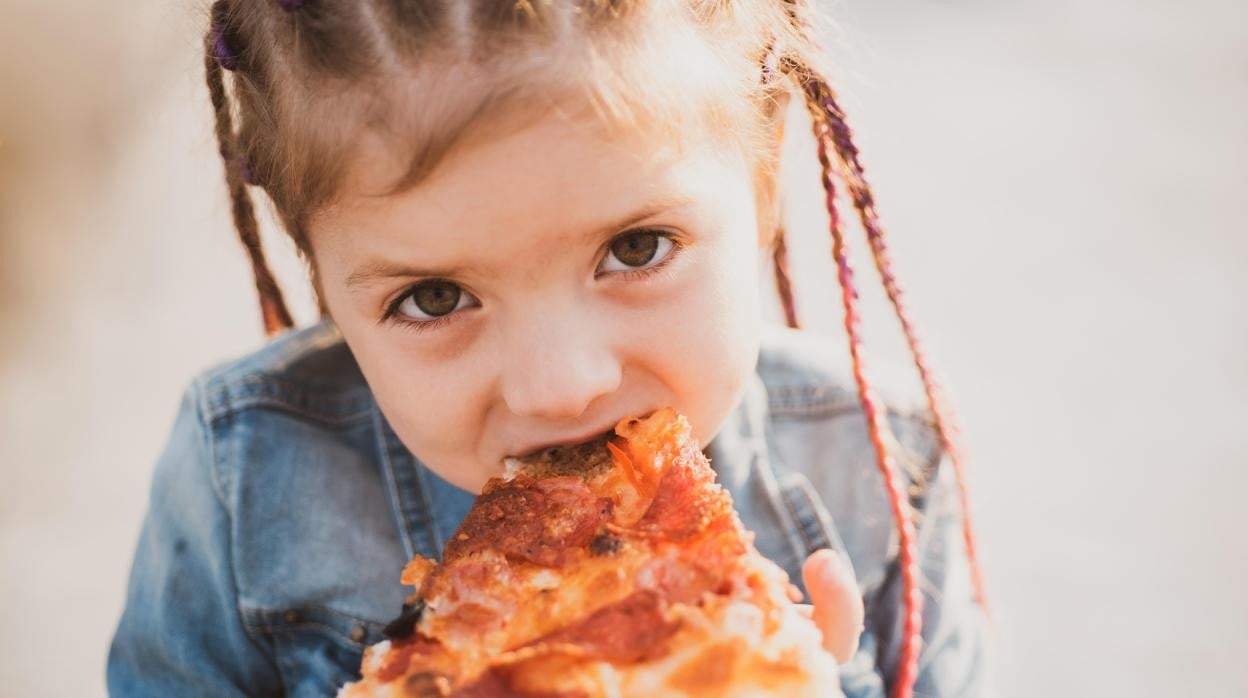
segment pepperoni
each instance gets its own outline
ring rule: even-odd
[[[691,430],[687,420],[669,407],[658,410],[648,417],[621,420],[614,428],[619,440],[608,443],[616,468],[621,471],[643,499],[651,498],[658,487],[668,463],[689,443]]]
[[[735,561],[748,551],[733,516],[724,516],[710,523],[704,533],[697,538],[685,541],[679,546],[665,545],[660,553],[639,570],[636,581],[641,587],[654,590],[670,603],[697,604],[706,593],[722,594],[729,591]]]
[[[706,530],[711,523],[732,511],[731,500],[727,493],[714,482],[714,473],[696,449],[688,446],[667,469],[653,500],[646,512],[636,525],[636,529],[650,533],[656,533],[669,540],[684,540]]]
[[[407,639],[393,640],[389,651],[384,654],[384,662],[375,675],[377,680],[382,683],[392,681],[406,674],[412,662],[415,657],[427,657],[442,651],[441,643],[419,634]]]
[[[657,592],[642,589],[619,601],[602,608],[572,625],[554,632],[532,643],[533,645],[552,644],[570,644],[582,649],[590,656],[612,662],[626,663],[662,656],[667,650],[665,641],[676,632],[680,623],[666,619],[663,613],[665,603]]]
[[[439,591],[447,594],[453,602],[478,597],[484,592],[496,592],[498,582],[506,582],[510,579],[509,568],[502,557],[485,555],[470,560],[461,560],[457,564],[444,568],[439,575],[430,577],[431,584],[425,591],[426,598],[437,595]]]
[[[568,552],[587,546],[611,517],[613,504],[610,499],[595,497],[581,478],[569,476],[536,480],[522,475],[485,491],[466,517],[458,532],[446,546],[445,559],[448,563],[476,551],[493,549],[513,559],[525,560],[538,565],[555,568],[563,567],[572,557]]]

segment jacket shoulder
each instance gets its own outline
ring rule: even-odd
[[[786,328],[768,329],[760,350],[758,372],[767,393],[769,449],[785,500],[813,541],[819,532],[848,553],[864,590],[881,586],[897,545],[888,497],[853,371],[849,349],[844,339]],[[895,466],[903,476],[912,504],[921,509],[944,453],[916,368],[873,360],[867,366],[869,383],[883,404],[888,430],[885,436]]]
[[[202,372],[185,391],[177,420],[154,474],[144,540],[132,576],[141,582],[127,603],[141,610],[153,606],[149,597],[174,599],[179,612],[159,616],[178,619],[202,596],[186,589],[210,588],[218,605],[202,613],[221,621],[167,629],[180,648],[169,672],[204,687],[211,684],[186,672],[187,653],[199,642],[228,653],[257,647],[255,664],[275,673],[266,681],[325,696],[350,679],[364,645],[381,640],[384,622],[402,603],[402,588],[394,582],[407,557],[382,473],[383,445],[378,436],[380,417],[356,363],[333,325],[322,323],[284,334],[254,352]],[[139,676],[150,658],[141,649],[130,650],[137,670],[118,665]],[[139,616],[134,628],[158,627],[148,614]],[[194,634],[227,623],[238,632]],[[237,679],[237,685],[261,687],[258,678]],[[129,681],[128,675],[112,670],[110,682]],[[190,688],[164,691],[165,695],[185,694]],[[159,592],[174,583],[177,591]]]
[[[822,416],[830,417],[862,409],[847,342],[842,338],[784,327],[769,327],[764,333],[759,356],[758,371],[767,389],[770,410],[773,417],[818,418]],[[871,358],[867,366],[869,383],[891,414],[931,423],[931,415],[917,370],[913,367]]]
[[[324,627],[337,644],[355,649],[360,641],[351,635],[355,625],[379,634],[381,622],[401,604],[401,589],[392,583],[406,557],[391,502],[394,478],[411,476],[395,467],[379,410],[355,361],[335,325],[324,322],[281,335],[255,352],[205,371],[193,385],[210,454],[208,465],[230,524],[230,542],[238,605],[249,628],[268,634],[289,633],[313,623]],[[327,531],[350,530],[349,542]]]
[[[337,328],[332,322],[326,320],[310,326],[287,332],[252,353],[219,364],[200,374],[194,382],[205,418],[212,421],[231,414],[252,409],[273,409],[324,422],[352,421],[367,416],[372,408],[372,396],[355,360]]]

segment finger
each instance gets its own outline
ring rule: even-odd
[[[864,610],[860,593],[855,580],[852,567],[846,557],[830,549],[815,551],[807,560],[803,568],[803,577],[813,605],[813,618],[823,635],[825,648],[841,663],[845,662],[857,651],[858,640],[863,626]]]
[[[804,596],[801,590],[796,585],[789,583],[786,591],[789,598],[793,603],[799,603],[803,600]]]

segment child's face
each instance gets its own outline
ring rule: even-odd
[[[411,451],[446,480],[474,492],[502,470],[504,458],[600,435],[622,418],[670,405],[686,415],[703,444],[712,438],[734,406],[756,362],[760,319],[759,228],[751,167],[729,146],[690,142],[682,156],[639,135],[609,140],[595,116],[583,111],[575,115],[550,113],[505,131],[485,132],[463,143],[421,184],[393,197],[368,199],[357,192],[379,190],[397,170],[383,155],[363,158],[341,203],[315,219],[309,232],[322,295],[394,431]]]

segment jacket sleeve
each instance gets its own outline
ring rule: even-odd
[[[974,597],[971,573],[963,535],[962,514],[952,462],[946,454],[942,456],[920,505],[917,530],[921,588],[924,602],[921,650],[914,693],[916,697],[941,696],[975,697],[992,694],[987,638],[986,612]],[[862,646],[872,657],[854,657],[858,661],[872,661],[885,670],[880,674],[890,678],[896,675],[904,613],[902,605],[902,582],[898,566],[893,563],[885,583],[867,602],[866,632]]]
[[[265,647],[247,631],[240,614],[231,555],[231,521],[216,468],[213,435],[199,407],[198,392],[193,386],[184,396],[172,433],[154,471],[149,505],[132,566],[125,607],[110,647],[107,663],[107,684],[111,696],[208,696],[281,695],[281,678]]]

